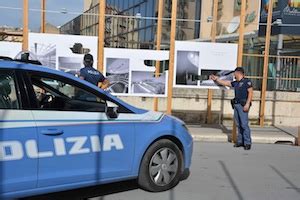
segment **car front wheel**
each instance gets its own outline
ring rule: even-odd
[[[150,146],[143,158],[142,161],[139,173],[138,182],[141,188],[148,191],[155,192],[159,192],[171,189],[179,183],[182,172],[183,166],[183,158],[182,153],[176,144],[171,141],[167,139],[161,139]]]

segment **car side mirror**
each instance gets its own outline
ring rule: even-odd
[[[115,104],[115,103],[108,101],[107,100],[106,105],[105,112],[108,118],[110,119],[114,119],[118,118],[118,105]]]

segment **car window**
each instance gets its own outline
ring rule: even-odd
[[[0,71],[0,109],[19,109],[19,104],[16,89],[15,78],[13,74],[11,73]]]
[[[104,112],[106,103],[103,99],[98,96],[91,93],[79,87],[72,84],[68,83],[64,80],[60,80],[55,78],[51,78],[38,76],[32,76],[31,80],[35,94],[39,109],[50,110],[73,111],[91,111],[100,112],[98,111]]]

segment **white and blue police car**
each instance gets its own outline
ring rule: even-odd
[[[76,77],[66,73],[35,65],[21,62],[0,60],[0,195],[0,199],[8,199],[32,196],[73,189],[132,179],[136,179],[140,187],[145,190],[155,192],[165,191],[177,185],[179,181],[187,178],[191,162],[193,143],[192,138],[183,122],[175,118],[162,113],[143,110],[132,106],[91,84]]]

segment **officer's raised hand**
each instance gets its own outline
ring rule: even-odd
[[[209,77],[210,79],[216,82],[221,85],[231,87],[231,81],[227,80],[222,80],[219,78],[220,77],[213,74],[212,73]]]
[[[219,77],[215,75],[214,76],[213,74],[209,76],[210,79],[214,81],[216,81]]]

